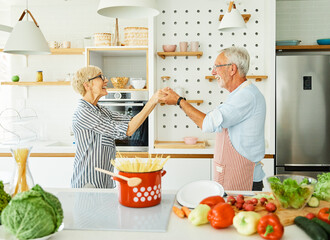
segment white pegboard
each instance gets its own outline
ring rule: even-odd
[[[265,71],[265,29],[267,25],[265,14],[265,1],[251,0],[235,1],[236,6],[241,14],[251,14],[246,29],[229,32],[222,32],[218,30],[219,22],[219,15],[224,13],[228,10],[229,1],[224,1],[206,0],[201,3],[199,0],[184,1],[167,0],[165,1],[158,1],[160,14],[156,19],[157,37],[156,45],[157,51],[162,52],[162,44],[176,44],[179,52],[179,42],[184,41],[199,41],[200,45],[200,51],[203,51],[203,56],[199,59],[196,57],[165,57],[167,59],[157,58],[157,67],[156,88],[162,88],[168,86],[172,88],[180,87],[184,89],[184,96],[189,100],[204,100],[204,103],[199,106],[193,105],[205,113],[215,108],[216,106],[225,101],[228,94],[227,90],[219,88],[216,81],[210,82],[204,78],[211,75],[212,67],[219,51],[224,48],[232,46],[236,46],[245,47],[251,55],[249,75],[268,75]],[[215,134],[204,134],[185,114],[178,106],[164,106],[158,108],[156,114],[156,131],[155,138],[159,140],[179,140],[185,136],[195,135],[202,139],[215,139]],[[264,82],[255,83],[264,94]],[[171,76],[170,80],[166,82],[162,81],[160,76]]]

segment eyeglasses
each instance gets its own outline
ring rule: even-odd
[[[221,65],[213,65],[213,69],[215,72],[217,67],[228,66],[233,65],[231,64],[223,64]]]
[[[101,78],[103,82],[104,80],[105,82],[106,77],[102,74],[99,75],[90,79],[87,80],[90,81],[97,78]]]

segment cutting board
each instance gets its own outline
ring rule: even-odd
[[[162,198],[161,203],[155,206],[146,208],[131,208],[123,206],[118,202],[118,194],[113,192],[59,192],[57,195],[62,204],[62,206],[64,213],[64,229],[85,230],[96,230],[105,231],[109,230],[122,231],[157,232],[166,232],[175,196],[174,194],[162,194]]]
[[[300,216],[305,216],[309,213],[313,213],[313,214],[317,215],[320,209],[326,207],[330,207],[330,203],[325,201],[320,201],[320,205],[316,208],[306,207],[300,210],[294,209],[287,209],[281,208],[278,202],[274,200],[270,200],[269,202],[273,202],[277,207],[275,214],[279,217],[281,222],[284,226],[288,226],[294,224],[294,221],[295,217]],[[262,205],[261,207],[259,202],[255,209],[256,212],[263,216],[267,214],[268,213]],[[234,207],[235,212],[239,212],[243,210],[238,211],[236,207]],[[251,197],[246,197],[245,199],[247,200],[253,198]]]

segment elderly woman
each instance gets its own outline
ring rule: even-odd
[[[76,142],[76,151],[73,174],[71,180],[71,186],[74,188],[90,187],[103,188],[112,188],[115,186],[112,178],[108,175],[96,171],[95,166],[107,170],[112,171],[113,167],[110,162],[111,159],[115,159],[116,153],[115,139],[122,139],[133,134],[145,120],[155,107],[159,101],[159,99],[165,95],[160,91],[156,92],[150,99],[142,110],[132,118],[115,112],[112,112],[97,104],[100,98],[108,94],[106,89],[108,80],[102,73],[100,68],[93,66],[86,66],[77,71],[72,81],[72,85],[75,91],[82,95],[77,108],[73,116],[73,130]]]

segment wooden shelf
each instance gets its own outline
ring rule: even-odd
[[[203,100],[187,100],[188,103],[196,103],[198,106],[204,102]],[[161,106],[164,106],[166,104],[164,103],[160,103]]]
[[[70,82],[68,81],[59,81],[55,82],[0,82],[0,85],[9,85],[26,86],[58,86],[63,86],[70,85]]]
[[[246,76],[247,79],[255,79],[257,83],[258,82],[259,82],[263,80],[263,79],[267,79],[269,77],[265,75],[249,75],[251,76]],[[214,76],[205,76],[205,79],[207,79],[211,82],[216,79],[215,78]]]
[[[303,50],[304,51],[330,51],[330,45],[298,45],[296,46],[276,46],[276,50],[279,51],[299,51]]]
[[[203,52],[157,52],[158,56],[159,56],[164,59],[167,57],[172,56],[197,56],[198,60],[203,54]]]
[[[69,48],[63,49],[65,48],[59,48],[57,49],[51,48],[51,54],[54,55],[80,55],[84,54],[85,50],[84,48]],[[2,50],[4,49],[0,49],[0,52],[4,51]]]
[[[80,55],[84,54],[85,50],[84,48],[59,48],[57,49],[51,48],[51,54],[54,55]]]

